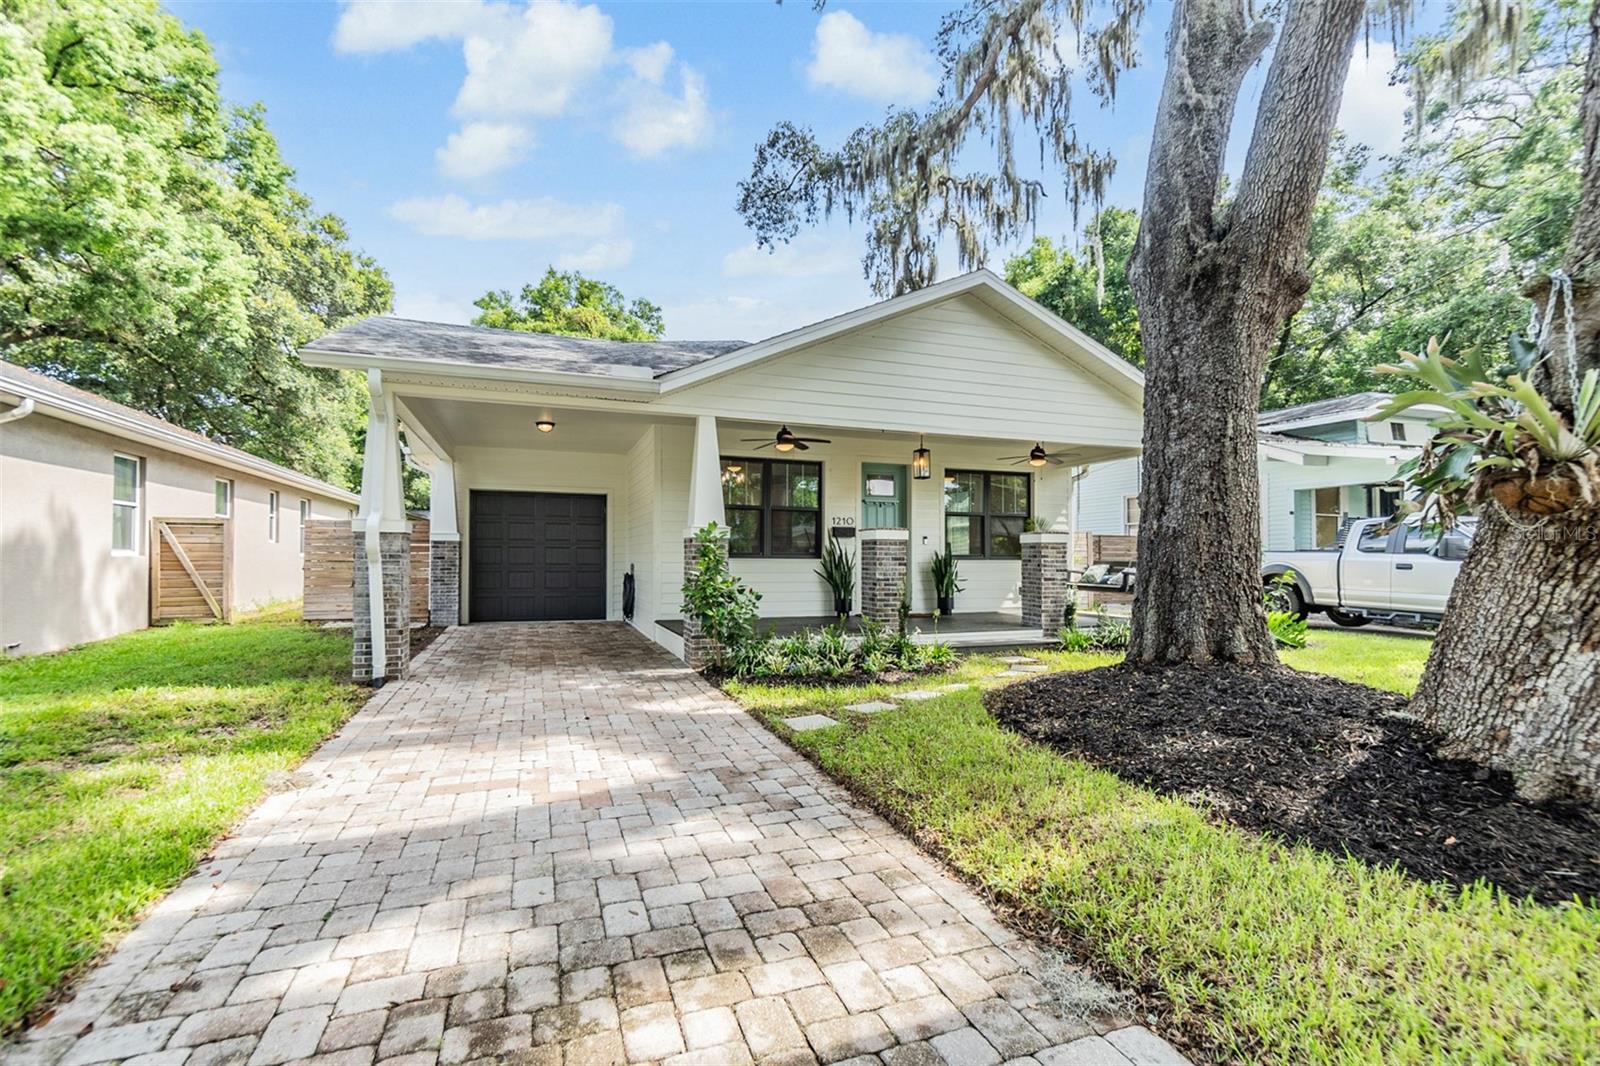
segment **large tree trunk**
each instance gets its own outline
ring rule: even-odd
[[[1484,509],[1472,549],[1457,581],[1413,703],[1424,722],[1446,738],[1444,753],[1512,772],[1521,793],[1533,799],[1565,797],[1600,801],[1600,507],[1571,512],[1534,528],[1512,519],[1492,501]],[[1600,366],[1600,106],[1600,2],[1590,13],[1590,52],[1581,109],[1585,150],[1580,201],[1564,268],[1574,283],[1579,371]],[[1574,381],[1566,368],[1565,333],[1559,314],[1552,330],[1540,339],[1547,359],[1541,380],[1556,402],[1569,410]]]
[[[1140,231],[1130,271],[1147,361],[1141,518],[1131,660],[1274,662],[1261,596],[1256,415],[1266,355],[1285,318],[1298,307],[1310,284],[1305,268],[1307,236],[1356,33],[1364,8],[1362,0],[1292,0],[1266,81],[1237,197],[1225,207],[1219,204],[1227,139],[1242,79],[1272,37],[1272,25],[1254,20],[1241,0],[1178,0],[1169,33],[1167,69],[1149,161]]]

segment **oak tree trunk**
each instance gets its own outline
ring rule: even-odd
[[[1446,738],[1443,753],[1511,772],[1521,793],[1531,799],[1566,798],[1600,801],[1600,508],[1583,508],[1538,523],[1517,519],[1492,502],[1485,506],[1469,556],[1459,576],[1412,705],[1425,723]],[[1600,366],[1600,102],[1600,2],[1590,12],[1590,50],[1580,111],[1584,132],[1581,194],[1564,268],[1573,281],[1578,371]],[[1558,314],[1553,329],[1540,339],[1545,361],[1540,382],[1569,413],[1574,381],[1567,367],[1566,334]]]
[[[1273,662],[1276,656],[1262,606],[1256,415],[1267,353],[1285,318],[1297,308],[1310,285],[1305,265],[1307,236],[1363,5],[1362,0],[1291,0],[1266,80],[1242,176],[1232,203],[1220,204],[1227,139],[1242,79],[1274,36],[1271,24],[1255,19],[1243,0],[1178,0],[1169,33],[1167,68],[1149,160],[1140,230],[1130,271],[1147,362],[1144,425],[1144,465],[1131,660]]]

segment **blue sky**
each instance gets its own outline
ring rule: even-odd
[[[216,3],[168,2],[169,11],[209,37],[221,63],[223,91],[234,102],[263,101],[285,155],[318,205],[345,218],[354,244],[377,258],[395,279],[398,315],[464,323],[473,315],[472,300],[490,288],[517,288],[552,264],[581,269],[664,306],[668,337],[758,339],[872,301],[859,267],[863,235],[839,219],[774,257],[757,251],[734,208],[737,182],[749,173],[754,144],[780,119],[810,125],[831,145],[893,104],[922,105],[937,85],[928,46],[947,4],[832,2],[821,15],[805,2],[693,3],[457,2],[377,3]],[[1141,67],[1126,77],[1110,110],[1084,90],[1076,98],[1082,139],[1119,159],[1108,201],[1137,207],[1161,68],[1161,46],[1170,4],[1151,4]],[[1404,91],[1388,84],[1393,48],[1375,40],[1370,57],[1358,51],[1340,125],[1380,150],[1396,146],[1403,125]],[[1077,229],[1057,187],[1051,187],[1038,232],[1059,237]],[[1233,152],[1242,153],[1260,73],[1248,82]],[[941,257],[944,275],[961,269],[952,254]],[[1011,249],[996,249],[989,263],[996,268]]]

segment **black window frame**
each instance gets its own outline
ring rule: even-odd
[[[992,551],[992,519],[997,518],[1021,518],[1025,532],[1027,519],[1033,515],[1034,499],[1034,482],[1031,472],[1019,471],[1000,471],[958,468],[945,468],[943,484],[947,484],[952,477],[960,475],[980,477],[982,481],[981,511],[951,511],[947,505],[948,496],[941,500],[943,515],[943,533],[946,548],[950,543],[948,519],[953,516],[979,519],[978,543],[982,551],[959,554],[955,558],[982,559],[1021,560],[1020,541],[1017,554],[997,554]],[[992,509],[991,479],[996,476],[1025,478],[1026,500],[1023,512],[997,512]]]
[[[759,549],[755,552],[737,552],[729,545],[729,558],[761,558],[820,559],[825,530],[822,521],[825,478],[824,465],[820,460],[800,459],[783,456],[755,458],[739,456],[725,455],[719,457],[719,465],[731,462],[742,464],[748,470],[759,465],[762,469],[762,499],[760,505],[728,504],[724,495],[724,513],[736,511],[754,512],[758,515],[759,529]],[[775,464],[798,464],[815,467],[817,482],[817,507],[809,508],[772,504],[773,480],[771,466]],[[809,552],[777,552],[772,549],[773,513],[793,513],[814,514],[816,518],[815,548]]]

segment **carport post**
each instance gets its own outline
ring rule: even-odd
[[[686,578],[694,565],[697,552],[696,533],[707,525],[713,525],[726,532],[726,527],[721,478],[721,462],[716,419],[711,416],[698,416],[696,420],[689,483],[689,523],[684,536],[684,569]],[[706,663],[710,651],[710,642],[702,635],[696,620],[685,617],[683,631],[683,659],[689,665],[697,669]]]
[[[409,529],[403,505],[398,427],[393,396],[385,388],[381,371],[368,370],[369,414],[363,467],[361,512],[353,523],[354,572],[352,673],[355,680],[377,685],[404,676],[409,663]]]

